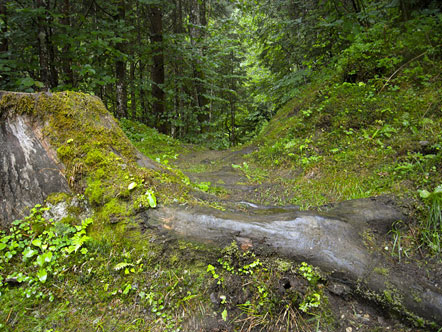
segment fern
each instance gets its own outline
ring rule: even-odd
[[[90,237],[86,235],[86,229],[93,221],[93,219],[89,218],[87,218],[82,221],[81,225],[77,226],[75,226],[77,230],[77,231],[71,239],[71,245],[67,248],[67,252],[69,253],[76,252],[82,247],[84,243],[90,239]]]

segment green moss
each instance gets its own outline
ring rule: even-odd
[[[406,309],[402,303],[402,296],[397,289],[393,287],[387,282],[385,286],[386,288],[380,293],[366,289],[366,288],[362,282],[359,282],[355,291],[360,294],[366,298],[378,303],[385,308],[389,309],[390,311],[399,315],[406,318],[410,323],[417,327],[427,327],[431,328],[435,327],[435,323],[424,319],[420,317]]]
[[[69,160],[72,158],[73,151],[71,147],[67,145],[61,145],[57,150],[57,155],[62,161]]]
[[[292,262],[288,261],[279,258],[275,260],[275,264],[277,269],[282,272],[287,272],[292,268],[293,264]]]
[[[72,198],[70,194],[62,192],[58,193],[53,193],[49,195],[46,199],[46,202],[51,203],[49,204],[55,205],[59,203],[64,201],[68,201],[68,203],[71,199]]]
[[[85,194],[88,198],[91,204],[96,204],[94,205],[98,206],[105,203],[108,198],[106,194],[106,189],[100,180],[92,180],[88,182],[88,185],[85,191]]]
[[[379,267],[375,267],[373,271],[378,274],[385,276],[388,276],[389,274],[389,270],[387,268]]]
[[[102,165],[102,163],[106,162],[107,159],[103,152],[99,150],[95,149],[89,151],[84,159],[85,164],[89,166],[93,166]]]
[[[35,104],[36,100],[35,95],[22,93],[7,93],[2,96],[0,103],[0,114],[7,113],[20,114],[18,115],[25,114],[35,114]]]
[[[112,198],[108,203],[106,203],[97,215],[99,219],[103,222],[117,223],[121,221],[126,217],[130,215],[132,210],[129,208],[127,203],[120,200],[116,198]]]

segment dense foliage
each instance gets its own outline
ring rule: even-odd
[[[0,5],[0,89],[24,91],[47,90],[77,90],[99,95],[117,117],[138,120],[168,134],[194,142],[202,142],[220,148],[249,139],[274,112],[278,108],[294,96],[298,87],[308,81],[316,70],[336,62],[344,49],[353,54],[347,63],[343,64],[345,79],[351,81],[364,81],[375,75],[382,81],[402,65],[425,50],[405,50],[414,44],[394,45],[395,37],[386,33],[389,26],[397,27],[394,32],[399,35],[404,31],[418,27],[420,19],[436,18],[439,12],[436,1],[344,0],[313,1],[179,0],[156,1],[152,0],[88,1],[23,0],[19,1],[2,1]],[[397,47],[405,52],[376,64],[376,52]],[[364,41],[367,31],[373,31],[389,45],[371,44]]]

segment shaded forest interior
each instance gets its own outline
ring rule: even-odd
[[[396,47],[388,29],[398,29],[404,32],[430,18],[437,21],[440,16],[440,5],[437,1],[423,0],[326,0],[322,1],[286,0],[269,1],[235,0],[120,0],[116,1],[92,0],[22,0],[12,1],[0,0],[0,89],[29,92],[46,90],[55,91],[72,90],[95,94],[100,97],[117,118],[126,118],[139,121],[156,128],[161,132],[191,143],[204,143],[214,148],[225,148],[248,140],[253,137],[281,106],[296,95],[299,87],[317,77],[325,67],[339,72],[337,80],[352,82],[366,82],[371,79],[389,77],[397,68],[422,52],[411,45],[404,45],[409,51],[389,52]],[[385,42],[364,56],[364,46],[370,45],[363,37],[370,33]],[[370,63],[375,54],[386,54],[384,62]],[[354,53],[347,53],[347,63],[338,60],[343,51],[352,48]]]

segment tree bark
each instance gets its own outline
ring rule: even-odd
[[[123,42],[116,44],[117,50],[121,53],[115,63],[116,87],[116,114],[117,118],[127,117],[127,94],[126,71],[126,64],[123,54],[125,50],[125,46]],[[125,1],[121,0],[118,5],[118,11],[117,20],[121,21],[125,19]]]
[[[153,50],[153,65],[151,71],[151,76],[153,84],[152,86],[153,108],[153,112],[156,119],[155,127],[162,133],[169,133],[169,126],[166,120],[165,97],[165,93],[163,87],[165,80],[164,60],[163,37],[163,15],[162,8],[157,5],[152,5],[150,8],[150,31]]]
[[[182,93],[182,84],[181,80],[183,75],[181,67],[182,59],[180,54],[175,58],[173,60],[174,65],[173,68],[175,80],[174,113],[175,122],[182,120],[183,102],[181,95]],[[177,35],[181,35],[184,31],[183,27],[182,8],[182,0],[175,0],[175,8],[173,14],[173,32]],[[181,122],[179,126],[175,124],[171,126],[171,136],[175,138],[177,137],[181,137],[182,131],[182,126]]]
[[[50,75],[48,65],[49,62],[48,57],[48,53],[46,41],[46,34],[44,26],[44,19],[40,14],[37,18],[38,43],[39,61],[40,79],[44,85],[44,88],[47,92],[49,89],[51,84],[50,81]],[[36,8],[44,8],[44,4],[42,0],[36,0],[35,4]]]
[[[7,36],[7,17],[8,19],[6,5],[6,0],[0,0],[0,18],[3,22],[2,28],[1,28],[0,49],[0,53],[5,54],[7,53],[9,48]]]
[[[71,87],[75,87],[74,74],[72,68],[72,58],[69,50],[71,46],[65,42],[65,44],[62,49],[62,65],[64,77],[64,82]],[[69,31],[71,28],[71,22],[70,15],[71,9],[70,4],[70,0],[64,0],[63,11],[62,23],[64,26],[64,31],[68,39]]]
[[[230,138],[230,142],[232,146],[236,146],[236,142],[235,121],[236,112],[235,107],[235,95],[232,93],[230,93],[230,99],[229,97],[230,107],[230,119],[231,125]],[[234,65],[235,59],[233,50],[232,49],[230,56],[231,54],[231,74],[232,76],[230,84],[230,88],[232,91],[236,91],[236,86],[235,81],[233,77],[234,73]]]
[[[0,0],[0,20],[3,22],[2,27],[0,31],[1,36],[0,39],[0,59],[7,60],[9,57],[8,51],[9,49],[7,34],[8,29],[7,26],[7,20],[8,16],[7,15],[6,0]],[[3,87],[7,87],[10,81],[9,73],[6,71],[0,75],[1,82],[2,80],[2,85]]]
[[[130,99],[131,111],[130,118],[132,119],[136,119],[137,108],[137,104],[135,86],[135,76],[136,64],[134,59],[133,59],[130,64],[130,76],[129,81],[130,79]]]
[[[46,42],[48,50],[48,54],[50,79],[50,84],[51,88],[54,88],[58,86],[58,71],[56,65],[56,50],[52,41],[53,31],[52,25],[53,23],[51,18],[48,24],[46,36]]]
[[[144,66],[140,61],[139,68],[139,79],[140,83],[139,90],[139,97],[141,108],[141,112],[139,120],[144,123],[144,124],[149,125],[148,120],[148,112],[145,100],[145,90],[143,84],[144,80],[143,69],[144,71]]]
[[[198,45],[205,33],[205,26],[207,25],[206,10],[206,0],[193,0],[190,11],[190,18],[191,26],[189,31],[192,44],[197,50],[199,54],[199,58],[195,59],[193,66],[193,73],[195,80],[195,88],[196,102],[198,106],[198,114],[197,118],[200,126],[200,133],[207,131],[208,113],[206,112],[206,108],[208,101],[204,94],[206,94],[205,87],[203,82],[205,78],[203,70],[201,69],[202,63],[201,59],[204,55],[204,50]]]

